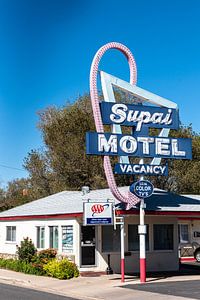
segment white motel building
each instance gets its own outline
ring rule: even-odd
[[[115,202],[116,212],[118,216],[124,217],[125,238],[125,272],[130,273],[139,272],[139,237],[138,233],[139,215],[139,207],[129,210],[125,210],[122,204],[114,198],[109,189],[102,189],[100,190],[95,190],[84,196],[80,191],[65,191],[28,203],[0,213],[0,256],[13,256],[16,252],[16,247],[23,239],[27,237],[31,238],[38,250],[49,248],[53,248],[57,249],[58,253],[70,257],[78,266],[81,271],[105,271],[108,265],[108,254],[110,254],[110,264],[114,272],[120,272],[120,224],[114,229],[113,225],[105,225],[83,226],[83,200],[91,199],[89,201],[101,202],[110,199]],[[194,195],[179,195],[156,189],[153,195],[145,200],[146,205],[145,212],[145,223],[147,226],[146,245],[147,271],[170,271],[179,269],[179,242],[188,243],[192,241],[200,244],[200,196]],[[128,187],[123,187],[118,189],[122,192],[128,191]]]

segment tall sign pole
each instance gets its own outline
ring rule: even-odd
[[[124,282],[125,274],[125,268],[124,253],[125,252],[124,245],[124,218],[121,219],[123,220],[120,226],[121,228],[120,227],[121,231],[120,231],[121,233],[121,281]]]
[[[125,278],[125,256],[124,258],[125,248],[124,237],[125,233],[124,228],[124,217],[122,216],[116,216],[115,219],[115,228],[116,230],[116,225],[120,225],[120,238],[121,244],[120,255],[121,261],[120,259],[121,275],[121,282],[124,282]]]
[[[145,213],[144,208],[144,199],[141,199],[140,206],[140,224],[138,227],[139,238],[140,244],[140,282],[142,283],[146,282],[146,246],[145,242],[146,242],[145,238],[146,232],[146,226],[144,220]]]
[[[146,233],[145,216],[145,212],[144,208],[145,208],[144,198],[142,198],[140,202],[140,225],[138,226],[138,230],[140,246],[140,281],[141,283],[145,283],[146,281]],[[141,175],[140,180],[144,180],[144,177],[142,176]],[[143,164],[144,163],[143,158],[140,162]]]
[[[90,76],[90,90],[92,106],[96,129],[96,132],[86,132],[86,151],[88,155],[100,155],[104,157],[104,169],[108,185],[114,197],[125,204],[127,210],[138,208],[136,204],[140,203],[139,207],[140,215],[140,222],[138,229],[140,244],[140,279],[141,283],[146,282],[146,253],[145,246],[146,226],[144,220],[145,213],[144,209],[145,207],[144,198],[148,198],[152,195],[154,187],[150,181],[144,180],[144,176],[148,175],[159,176],[168,176],[168,164],[162,165],[161,158],[180,159],[192,159],[192,148],[191,139],[181,138],[174,138],[168,137],[170,129],[178,129],[180,124],[178,107],[176,103],[152,93],[137,86],[137,70],[135,60],[130,50],[125,46],[119,43],[112,42],[103,46],[99,49],[94,57],[91,67]],[[130,70],[130,81],[129,83],[114,76],[98,70],[99,64],[101,59],[108,49],[115,49],[120,51],[127,59]],[[132,184],[126,193],[122,193],[117,186],[115,179],[115,174],[142,176],[139,181]],[[114,86],[131,94],[133,101],[129,103],[121,103],[115,100]],[[124,226],[121,225],[121,259],[122,281],[124,281]],[[97,81],[99,73],[100,75],[101,83],[104,101],[100,101],[98,94]],[[115,165],[113,171],[110,156],[119,156],[119,161]],[[121,126],[132,127],[131,134],[123,134]],[[149,136],[149,128],[157,128],[158,132],[158,136]],[[111,131],[110,133],[104,131],[104,125],[110,125]],[[130,157],[135,157],[134,163],[130,163]],[[148,158],[148,163],[143,162]]]

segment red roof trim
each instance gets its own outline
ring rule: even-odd
[[[19,216],[14,216],[0,217],[0,221],[11,221],[24,220],[43,219],[52,219],[69,218],[82,217],[83,215],[82,211],[78,213],[61,214],[47,215],[39,215]],[[145,214],[148,215],[164,215],[169,216],[167,215],[173,216],[177,216],[175,215],[182,216],[187,216],[184,218],[188,219],[192,219],[191,218],[190,216],[198,216],[198,214],[200,218],[200,212],[191,212],[176,211],[178,212],[172,211],[145,211]],[[139,210],[132,210],[128,211],[122,210],[116,210],[116,215],[139,215]]]
[[[174,211],[145,211],[145,214],[148,215],[185,215],[189,217],[189,216],[193,216],[198,215],[200,216],[200,211],[196,212],[192,211]],[[128,211],[122,210],[118,210],[117,212],[116,210],[116,215],[139,215],[139,210],[132,210]]]
[[[200,220],[200,216],[198,217],[180,217],[177,219],[182,220],[191,220],[189,221],[196,220]]]
[[[80,217],[84,214],[82,213],[70,213],[68,214],[62,214],[46,215],[38,215],[22,216],[16,216],[0,217],[0,221],[10,221],[25,220],[42,219],[54,219],[65,218],[76,217]]]

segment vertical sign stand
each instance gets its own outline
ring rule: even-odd
[[[122,218],[122,221],[120,226],[121,230],[120,233],[121,231],[121,282],[124,282],[125,268],[124,253],[124,218]]]
[[[124,217],[115,217],[115,220],[114,229],[116,229],[116,225],[120,225],[120,238],[121,244],[120,242],[121,246],[121,282],[124,282],[125,278],[125,266],[124,251],[125,253],[124,248],[125,250],[124,241]]]
[[[146,281],[146,247],[145,243],[146,241],[145,237],[146,231],[146,226],[144,222],[145,211],[144,210],[145,206],[144,199],[143,197],[140,202],[140,224],[138,227],[139,238],[140,246],[140,281],[141,283],[145,283]],[[140,162],[142,165],[144,162],[144,160],[142,158]],[[141,175],[140,180],[142,180],[145,178],[142,176]]]
[[[144,218],[145,214],[144,207],[145,209],[144,199],[141,199],[140,206],[140,226],[139,224],[138,229],[140,244],[140,281],[141,283],[145,283],[146,281],[146,249],[145,245],[146,225],[144,225]]]

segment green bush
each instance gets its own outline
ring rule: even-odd
[[[42,250],[37,253],[37,258],[40,263],[44,264],[48,263],[48,262],[56,257],[57,253],[58,252],[54,249],[50,248],[48,249]]]
[[[26,263],[28,262],[18,260],[10,259],[0,259],[0,268],[3,268],[11,270],[18,272],[22,272],[28,274],[41,275],[45,275],[46,273],[43,269],[43,268],[38,267],[31,263]]]
[[[18,259],[27,263],[30,263],[33,258],[35,255],[37,250],[36,249],[32,241],[32,240],[27,237],[28,238],[24,238],[23,242],[22,240],[20,246],[17,246],[17,251]]]
[[[56,257],[57,251],[54,249],[50,249],[52,248],[48,249],[42,250],[36,253],[32,258],[31,262],[34,267],[44,272],[46,272],[43,270],[43,266],[48,263],[48,262]]]
[[[79,272],[76,265],[65,258],[63,260],[59,261],[58,261],[55,259],[49,262],[43,267],[47,274],[47,275],[60,279],[68,279],[79,276]]]

